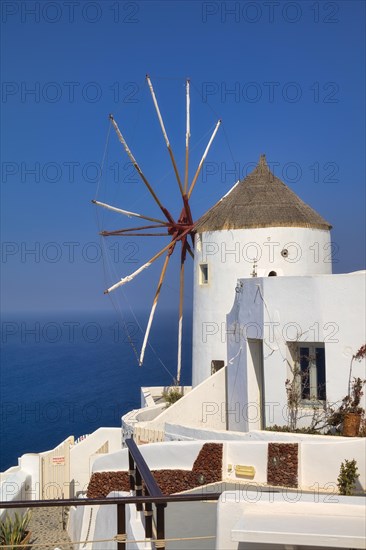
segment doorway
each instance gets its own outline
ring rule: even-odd
[[[248,360],[247,364],[248,370],[248,423],[249,430],[260,430],[265,427],[264,388],[263,357],[263,340],[259,339],[248,339]]]

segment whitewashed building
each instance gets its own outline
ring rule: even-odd
[[[283,276],[296,276],[301,277],[332,273],[332,249],[330,233],[331,225],[303,201],[270,171],[263,154],[255,170],[243,180],[236,183],[232,189],[200,219],[196,226],[194,274],[193,367],[193,386],[199,384],[221,365],[226,364],[226,340],[225,335],[226,315],[231,308],[239,279],[254,277]]]
[[[249,431],[275,425],[282,426],[289,423],[289,412],[287,406],[286,380],[292,381],[296,370],[298,394],[298,426],[309,426],[314,415],[327,406],[338,403],[347,394],[349,379],[355,377],[365,378],[365,362],[355,362],[352,358],[363,343],[365,332],[365,272],[347,274],[240,279],[235,301],[227,320],[228,332],[227,404],[228,415],[227,420],[229,430]]]
[[[263,154],[256,169],[240,182],[198,221],[195,245],[192,371],[193,385],[191,392],[184,389],[184,397],[168,409],[152,400],[151,394],[161,395],[162,388],[142,391],[142,409],[124,417],[123,426],[126,434],[134,433],[140,442],[218,437],[238,437],[276,425],[282,426],[295,423],[297,427],[309,426],[327,406],[339,403],[347,393],[349,381],[353,376],[365,378],[365,362],[353,361],[352,357],[364,342],[365,328],[365,272],[332,275],[333,248],[330,238],[331,225],[301,200],[282,182],[272,174]],[[288,409],[287,381],[293,384],[297,397],[296,419]]]

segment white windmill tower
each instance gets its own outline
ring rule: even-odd
[[[250,277],[285,276],[301,276],[332,273],[332,247],[330,237],[331,225],[301,199],[270,171],[263,154],[256,168],[243,181],[238,181],[228,193],[195,223],[194,295],[193,316],[193,361],[192,370],[193,386],[197,385],[226,363],[226,315],[231,309],[238,279]]]

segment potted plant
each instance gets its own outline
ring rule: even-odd
[[[362,379],[359,377],[352,377],[352,368],[354,360],[361,361],[366,355],[366,345],[363,345],[352,358],[350,366],[350,370],[348,386],[348,394],[342,399],[342,403],[338,409],[332,411],[329,419],[328,424],[335,427],[342,432],[342,435],[352,437],[358,436],[362,417],[366,411],[360,406],[361,397],[363,396],[363,388],[366,382],[366,380]]]
[[[342,435],[347,436],[354,437],[358,435],[361,421],[361,416],[365,411],[360,405],[360,401],[363,394],[362,390],[366,381],[358,377],[353,379],[353,383],[351,385],[351,390],[349,395],[348,395],[342,400],[342,404],[340,408],[343,418]]]
[[[13,517],[6,514],[5,519],[0,521],[0,546],[6,546],[10,550],[14,550],[20,546],[29,547],[31,533],[28,529],[31,516],[30,509],[24,515],[20,515],[16,512]]]

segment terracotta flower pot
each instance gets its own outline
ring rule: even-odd
[[[22,549],[26,550],[31,550],[32,545],[31,542],[31,537],[32,533],[29,531],[25,531],[24,534],[23,538],[20,542],[8,544],[8,550],[20,550],[21,547]],[[3,542],[0,543],[3,544]]]
[[[26,534],[21,543],[22,546],[23,544],[26,548],[26,550],[31,548],[31,544],[28,543],[30,543],[31,535],[32,535],[31,531],[27,531]]]
[[[343,423],[342,434],[343,436],[352,437],[357,437],[359,432],[360,425],[361,419],[361,415],[357,413],[346,413]]]

